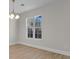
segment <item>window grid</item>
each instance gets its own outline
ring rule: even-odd
[[[29,18],[28,21],[28,38],[34,38],[41,39],[42,37],[42,36],[41,23],[41,19],[39,17],[41,16],[37,16],[37,18],[32,17],[34,18]]]

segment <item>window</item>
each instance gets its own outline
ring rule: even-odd
[[[27,26],[28,30],[28,38],[34,38],[41,39],[42,37],[42,25],[41,27],[42,23],[42,16],[33,16],[35,17],[30,17],[27,19],[27,23],[28,27]]]

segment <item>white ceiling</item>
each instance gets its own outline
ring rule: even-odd
[[[15,5],[14,3],[15,7],[15,11],[16,13],[20,13],[26,11],[32,10],[33,9],[38,8],[47,4],[53,1],[54,0],[15,0]],[[9,0],[9,11],[11,12],[13,9],[13,5],[12,0]],[[21,4],[24,4],[24,6],[21,6]]]

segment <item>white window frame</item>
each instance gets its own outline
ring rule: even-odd
[[[41,30],[43,33],[42,29],[42,24],[41,22],[41,27],[34,27],[36,26],[31,27],[33,30],[33,38],[28,38],[28,22],[27,22],[29,17],[26,17],[26,38],[30,40],[30,39],[33,40],[31,39],[36,40],[41,40],[43,38],[43,34],[42,32],[41,34],[41,38],[35,38],[35,28],[41,28]],[[35,26],[35,23],[34,24]]]

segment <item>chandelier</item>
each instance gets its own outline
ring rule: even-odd
[[[19,19],[20,18],[19,14],[15,13],[14,10],[14,6],[15,0],[12,0],[13,4],[13,9],[11,13],[9,14],[9,18],[12,19]]]

